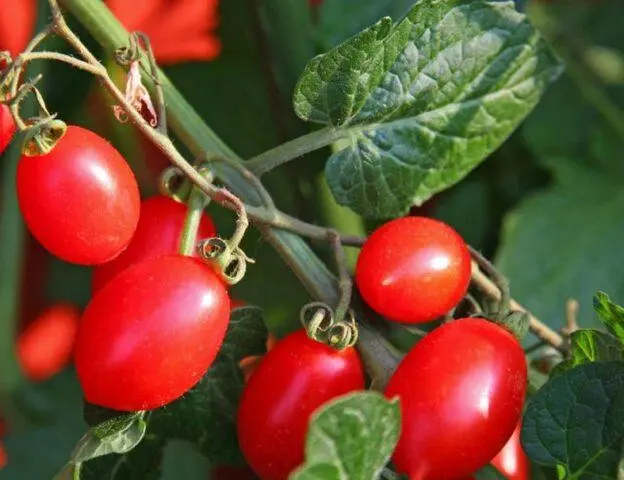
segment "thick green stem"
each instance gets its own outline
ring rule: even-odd
[[[339,128],[328,127],[299,137],[285,143],[263,153],[253,158],[246,162],[246,167],[255,174],[259,176],[303,155],[329,145],[347,135],[346,130]]]
[[[193,187],[189,196],[188,203],[188,209],[180,239],[179,252],[181,255],[192,256],[195,248],[199,226],[203,213],[203,211],[208,202],[207,196],[197,187]]]

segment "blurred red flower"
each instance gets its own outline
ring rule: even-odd
[[[218,25],[218,0],[108,0],[106,3],[123,25],[130,31],[138,30],[147,34],[150,38],[157,60],[163,64],[169,64],[187,61],[198,61],[214,59],[220,53],[221,44],[214,32]],[[0,0],[0,39],[0,50],[9,50],[14,56],[23,50],[34,32],[36,16],[36,0]]]

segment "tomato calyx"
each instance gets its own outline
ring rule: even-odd
[[[179,168],[171,166],[165,169],[160,175],[158,187],[161,194],[170,198],[180,203],[186,203],[190,194],[192,184]]]
[[[253,259],[249,258],[239,246],[235,245],[229,240],[218,237],[211,237],[200,241],[197,246],[197,252],[199,257],[213,265],[221,275],[224,281],[230,285],[240,282],[246,273],[247,263],[254,263]]]
[[[49,154],[65,134],[68,126],[62,121],[47,117],[31,125],[28,129],[22,150],[23,156],[36,156]]]
[[[358,330],[353,313],[350,309],[343,318],[337,318],[333,310],[326,304],[322,302],[313,302],[304,306],[300,312],[300,320],[310,338],[325,344],[337,350],[354,347],[358,339]]]

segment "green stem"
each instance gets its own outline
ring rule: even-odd
[[[193,187],[189,196],[188,203],[188,211],[184,223],[180,239],[179,253],[182,255],[192,256],[195,248],[199,226],[203,213],[204,209],[208,202],[208,197],[197,187]]]
[[[246,164],[247,168],[256,175],[260,176],[303,155],[332,144],[334,142],[347,136],[347,132],[344,128],[327,127],[299,137],[280,145],[257,156],[247,161]]]

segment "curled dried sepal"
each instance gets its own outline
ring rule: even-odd
[[[326,304],[322,302],[313,302],[304,306],[301,310],[300,315],[300,319],[309,337],[338,350],[355,346],[358,339],[358,330],[352,310],[348,312],[343,320],[337,320],[334,311]]]
[[[44,155],[50,152],[64,135],[67,129],[67,125],[63,121],[54,119],[53,116],[40,121],[29,127],[26,133],[26,137],[22,149],[22,154],[26,156],[31,156]]]
[[[212,265],[221,275],[224,281],[230,285],[233,285],[241,281],[246,272],[247,263],[254,263],[254,260],[246,256],[244,252],[238,246],[232,247],[230,241],[217,237],[212,237],[200,241],[197,245],[197,252],[199,257]]]
[[[191,183],[179,168],[171,166],[162,171],[160,175],[158,187],[161,194],[181,203],[186,203],[188,199],[191,189]]]
[[[496,322],[511,332],[520,340],[522,340],[528,331],[530,324],[530,317],[527,312],[519,311],[512,311],[501,319],[496,319]]]
[[[127,76],[125,94],[125,100],[135,108],[152,127],[158,126],[158,118],[147,88],[143,85],[140,70],[140,63],[137,59],[131,62]],[[114,105],[113,110],[115,117],[122,123],[128,120],[127,113],[124,106]]]

